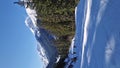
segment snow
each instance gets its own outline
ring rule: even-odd
[[[27,11],[28,16],[25,21],[26,26],[28,26],[28,27],[34,35],[36,39],[37,43],[37,49],[39,53],[41,60],[43,63],[43,65],[41,64],[43,67],[44,68],[52,68],[53,67],[55,63],[59,61],[60,57],[58,57],[57,47],[56,49],[55,45],[54,47],[53,40],[57,39],[56,38],[54,35],[50,33],[46,30],[42,28],[37,26],[37,23],[40,23],[36,17],[37,15],[35,10],[30,8],[26,8],[26,13]]]
[[[120,2],[119,0],[113,1],[115,0],[80,0],[80,1],[76,8],[75,9],[75,18],[76,30],[74,38],[72,40],[71,46],[69,50],[68,58],[65,59],[66,64],[65,68],[120,68],[120,27],[120,10],[119,5],[120,7]],[[34,35],[37,41],[37,49],[39,52],[41,59],[43,62],[43,68],[52,68],[54,63],[59,62],[57,61],[61,58],[59,57],[58,59],[58,54],[57,49],[54,47],[53,40],[57,39],[56,38],[53,34],[50,33],[46,30],[40,27],[36,27],[38,26],[36,25],[38,22],[40,23],[36,17],[37,15],[35,10],[30,8],[26,8],[26,11],[28,15],[25,22]]]
[[[113,1],[115,0],[80,0],[79,4],[78,5],[75,10],[76,20],[75,18],[76,26],[76,31],[74,39],[71,44],[70,50],[68,56],[69,57],[65,59],[66,64],[65,68],[71,68],[69,67],[76,68],[120,68],[120,32],[120,10],[119,5],[120,7],[120,2],[119,0]],[[76,61],[75,59],[76,57]],[[73,53],[74,52],[76,53]]]

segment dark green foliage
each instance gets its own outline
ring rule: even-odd
[[[75,18],[74,11],[75,13],[75,8],[79,0],[33,0],[34,3],[35,1],[34,7],[37,12],[38,16],[36,17],[41,20],[41,23],[37,23],[37,25],[44,28],[48,30],[52,33],[56,35],[58,38],[59,39],[55,41],[55,43],[60,55],[61,55],[62,59],[59,61],[63,61],[63,57],[64,59],[66,55],[67,55],[71,41],[72,37],[73,38],[75,31],[75,20],[74,16]],[[62,62],[58,63],[61,64],[61,63]]]
[[[38,14],[38,16],[42,21],[47,22],[55,22],[58,23],[56,22],[67,21],[73,21],[74,19],[74,10],[76,5],[78,1],[79,0],[74,1],[76,0],[33,0],[38,3],[36,5],[36,10]]]

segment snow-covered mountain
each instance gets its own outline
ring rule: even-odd
[[[120,68],[120,18],[120,1],[118,0],[80,0],[79,4],[78,5],[75,10],[76,19],[75,20],[76,28],[76,32],[74,37],[72,41],[68,56],[69,57],[65,59],[66,64],[65,68]],[[39,52],[41,57],[44,64],[44,67],[42,68],[52,68],[54,63],[57,61],[58,55],[57,49],[52,45],[54,45],[52,41],[53,40],[55,40],[55,36],[50,33],[46,30],[40,27],[38,27],[35,25],[39,22],[40,24],[40,22],[36,17],[37,15],[34,9],[26,8],[26,13],[27,11],[28,16],[26,19],[26,24],[30,29],[35,36],[37,41],[37,48]]]
[[[76,14],[75,12],[76,18],[76,31],[75,36],[71,45],[71,47],[69,53],[68,58],[65,59],[66,64],[65,68],[120,68],[120,0],[80,0],[80,1],[77,7],[76,8]]]
[[[37,50],[39,51],[40,57],[43,62],[43,68],[53,68],[53,64],[57,62],[55,61],[58,61],[59,56],[58,58],[58,53],[56,47],[54,47],[53,40],[57,39],[55,37],[55,36],[50,33],[46,30],[42,28],[37,26],[37,23],[40,23],[40,19],[39,21],[36,17],[37,15],[35,10],[30,8],[26,8],[26,13],[27,11],[28,16],[25,21],[26,25],[27,25],[34,35],[37,41]]]

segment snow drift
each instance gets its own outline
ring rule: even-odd
[[[120,2],[119,0],[113,1],[115,0],[80,0],[80,2],[76,8],[76,14],[75,12],[76,18],[76,31],[75,36],[71,45],[72,45],[69,52],[68,58],[65,59],[66,64],[65,68],[120,68],[120,18],[120,10],[119,5],[120,7]]]

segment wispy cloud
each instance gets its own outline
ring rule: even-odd
[[[100,23],[101,19],[103,15],[107,5],[109,1],[107,0],[101,0],[100,3],[98,12],[96,22],[95,30],[93,36],[92,44],[91,45],[91,50],[93,47],[94,42],[95,43],[96,34],[97,28]]]
[[[88,33],[88,28],[90,21],[91,8],[92,4],[92,0],[85,1],[87,2],[86,5],[87,3],[86,10],[83,12],[87,12],[86,13],[85,17],[86,15],[85,19],[84,30],[83,40],[82,49],[82,53],[81,64],[81,68],[82,68],[84,59],[84,49],[86,45],[87,41]]]
[[[101,0],[100,3],[99,9],[96,22],[96,26],[98,26],[101,20],[103,14],[105,10],[106,6],[108,2],[108,0]]]
[[[115,40],[114,36],[111,36],[106,45],[107,45],[105,50],[105,54],[106,64],[108,64],[113,53],[115,48]]]

